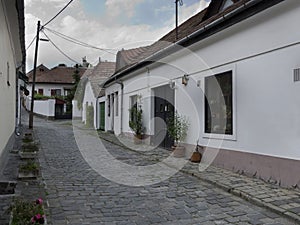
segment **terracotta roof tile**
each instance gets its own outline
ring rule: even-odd
[[[49,83],[66,84],[70,84],[74,83],[73,74],[76,69],[75,67],[71,67],[57,66],[59,67],[55,67],[50,70],[46,70],[42,71],[41,70],[37,70],[36,77],[36,83]],[[79,67],[79,68],[79,75],[82,76],[87,68]],[[27,75],[29,78],[29,83],[32,82],[32,71],[30,71]],[[41,66],[37,67],[41,69]]]
[[[102,88],[99,85],[103,83],[103,82],[115,72],[116,64],[115,62],[109,62],[103,61],[105,62],[100,62],[94,67],[90,73],[86,75],[86,76],[90,82],[94,93],[95,94],[93,95],[98,97]]]
[[[178,28],[178,39],[176,39],[176,29],[172,30],[156,42],[149,46],[142,47],[133,49],[119,51],[117,55],[117,62],[116,73],[121,72],[127,68],[134,65],[159,51],[184,38],[185,38],[203,27],[208,24],[221,17],[225,14],[237,8],[250,0],[233,0],[234,4],[233,4],[221,12],[218,11],[221,5],[220,2],[223,2],[220,0],[212,0],[209,6],[181,24]]]

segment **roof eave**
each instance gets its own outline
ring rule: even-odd
[[[115,82],[119,79],[125,76],[130,73],[135,71],[145,66],[152,64],[161,59],[182,49],[181,47],[187,47],[206,38],[223,30],[248,18],[260,12],[281,2],[285,0],[275,0],[271,1],[267,0],[251,0],[237,8],[231,11],[219,18],[204,26],[200,29],[191,34],[175,43],[157,52],[143,60],[118,73],[111,77],[105,82],[103,86],[106,87]]]

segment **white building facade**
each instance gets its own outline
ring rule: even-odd
[[[245,5],[234,4],[228,10],[218,12],[213,21],[204,21],[206,28],[201,27],[187,38],[180,39],[177,43],[187,47],[177,51],[172,51],[176,46],[170,45],[164,49],[151,55],[128,68],[116,74],[106,84],[106,130],[112,130],[117,135],[124,133],[133,133],[129,127],[129,110],[136,101],[143,107],[143,122],[146,128],[146,134],[155,139],[158,134],[157,127],[165,123],[168,116],[168,111],[176,111],[189,119],[189,126],[188,135],[185,141],[187,145],[196,145],[197,141],[204,149],[204,155],[203,160],[207,163],[257,176],[267,180],[272,179],[283,185],[300,185],[300,152],[297,148],[300,144],[300,122],[299,118],[300,110],[300,98],[298,94],[300,90],[300,31],[296,29],[293,24],[300,19],[300,2],[289,0],[285,1],[275,1],[269,4],[264,1],[250,1]],[[257,8],[255,15],[247,15],[252,6]],[[161,52],[172,52],[160,57]],[[163,125],[160,130],[165,130]]]
[[[5,158],[5,154],[12,148],[16,129],[18,124],[18,114],[20,100],[19,99],[19,90],[17,80],[19,71],[24,72],[25,64],[25,53],[24,30],[24,2],[20,0],[15,1],[2,0],[0,4],[0,82],[0,102],[1,106],[0,125],[0,173],[3,166]]]

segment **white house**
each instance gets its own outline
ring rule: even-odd
[[[204,147],[204,162],[225,168],[257,176],[267,180],[272,179],[285,186],[300,185],[300,118],[300,42],[300,30],[295,28],[296,21],[300,21],[300,2],[292,0],[283,1],[279,0],[212,0],[209,6],[179,26],[177,39],[175,29],[163,37],[157,42],[147,47],[124,64],[124,55],[132,55],[132,50],[125,50],[117,55],[117,66],[123,64],[105,84],[107,105],[106,110],[106,130],[113,130],[116,135],[133,133],[129,127],[129,109],[137,102],[143,108],[143,121],[146,128],[146,134],[150,136],[153,144],[158,143],[164,147],[169,147],[172,143],[165,131],[167,118],[176,110],[179,114],[187,116],[190,124],[185,144],[195,146],[197,142]]]
[[[102,89],[100,85],[109,77],[115,72],[115,62],[100,61],[93,69],[87,69],[91,71],[85,73],[82,79],[83,89],[82,112],[82,121],[86,124],[92,125],[96,130],[101,128],[105,125],[99,123],[104,121],[99,118],[104,118],[105,115],[101,114],[100,108],[103,108],[101,98],[99,103],[98,99],[103,93]]]
[[[20,91],[21,83],[18,84],[17,80],[23,76],[18,74],[25,72],[25,62],[26,56],[25,52],[24,31],[24,0],[2,0],[0,6],[0,80],[0,103],[1,107],[0,120],[0,175],[5,164],[6,157],[9,149],[11,149],[14,142],[15,132],[17,133],[16,127],[17,127],[19,119]]]
[[[64,64],[60,64],[57,66],[50,69],[42,64],[37,67],[36,73],[35,88],[35,92],[42,95],[47,96],[67,96],[70,91],[74,85],[74,80],[73,75],[76,69],[75,67],[68,67]],[[28,89],[31,97],[32,85],[33,70],[32,70],[26,74],[29,79]],[[85,67],[79,67],[78,72],[81,77],[87,68]]]

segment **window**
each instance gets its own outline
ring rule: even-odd
[[[64,96],[68,96],[71,92],[71,89],[64,89]]]
[[[61,96],[61,89],[51,89],[51,96]]]
[[[38,94],[43,95],[43,89],[38,89]]]
[[[110,116],[110,103],[111,105],[110,99],[110,95],[108,95],[107,98],[107,114],[109,118]]]
[[[226,72],[211,76],[205,78],[205,133],[214,134],[218,134],[233,135],[233,86],[232,71]]]
[[[115,92],[115,115],[118,116],[119,112],[118,113],[119,109],[119,103],[118,96],[118,92]]]

